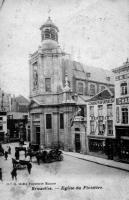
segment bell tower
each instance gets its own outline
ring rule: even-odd
[[[40,99],[43,97],[43,99],[46,99],[42,96],[54,95],[59,93],[63,91],[63,76],[62,61],[66,55],[61,49],[58,42],[58,36],[59,30],[57,26],[55,25],[50,17],[48,17],[48,18],[44,24],[40,27],[41,35],[41,44],[38,49],[34,54],[31,54],[30,61],[30,96],[33,97]]]

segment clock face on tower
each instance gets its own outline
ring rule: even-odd
[[[38,87],[38,65],[36,61],[33,65],[33,89],[37,89]]]

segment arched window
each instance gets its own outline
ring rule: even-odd
[[[82,82],[78,82],[78,94],[82,94],[83,96],[83,83]]]
[[[127,84],[128,83],[124,82],[123,83],[122,82],[120,86],[121,88],[121,95],[126,95],[127,93]]]
[[[95,86],[96,85],[92,84],[90,86],[90,94],[91,96],[95,95]]]
[[[50,39],[50,33],[49,29],[46,29],[45,32],[45,39]]]
[[[51,29],[51,39],[56,40],[56,34],[54,29]]]

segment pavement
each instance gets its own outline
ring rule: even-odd
[[[63,151],[64,154],[70,156],[80,159],[91,162],[95,163],[109,167],[114,168],[121,170],[128,171],[129,173],[129,164],[124,163],[115,161],[114,160],[110,160],[98,157],[87,155],[82,154],[74,152],[69,152]]]

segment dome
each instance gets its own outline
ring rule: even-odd
[[[48,40],[44,40],[42,43],[42,49],[46,50],[57,49],[58,47],[58,43],[56,41],[49,39]]]
[[[50,17],[49,16],[47,20],[40,28],[40,30],[44,28],[45,27],[52,27],[55,28],[59,33],[59,30],[57,26],[53,23]]]

